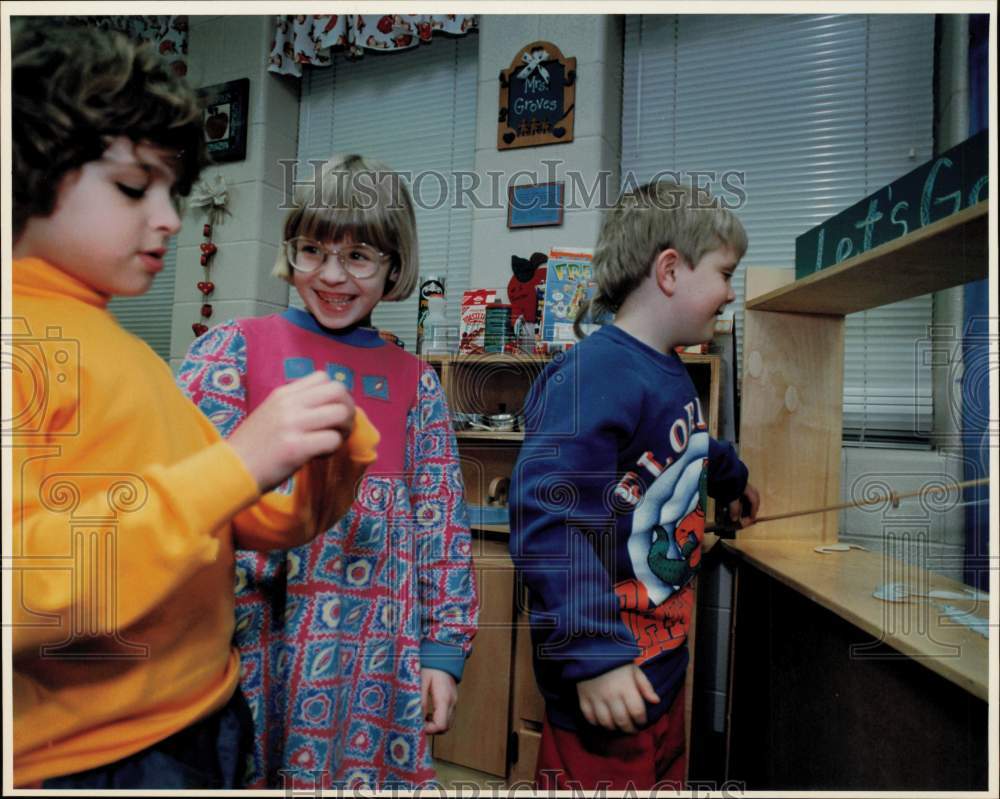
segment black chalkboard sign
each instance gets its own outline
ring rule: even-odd
[[[795,239],[795,263],[797,279],[879,246],[986,199],[988,195],[989,150],[988,131],[984,130],[918,167]]]
[[[559,48],[550,42],[536,41],[522,48],[515,57],[509,68],[500,72],[500,105],[498,117],[497,149],[507,149],[572,141],[575,112],[576,58],[564,58]]]

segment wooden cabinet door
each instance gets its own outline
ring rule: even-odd
[[[473,537],[473,545],[477,550],[474,561],[480,605],[479,629],[458,690],[458,704],[452,728],[447,734],[436,737],[433,747],[433,757],[502,777],[507,774],[512,657],[514,572],[506,542]]]
[[[541,733],[534,730],[522,727],[516,731],[518,742],[518,760],[512,764],[508,784],[512,787],[523,787],[525,783],[534,783],[535,771],[540,747]]]
[[[513,685],[512,730],[517,739],[516,752],[512,753],[508,784],[513,785],[533,781],[535,772],[540,740],[545,714],[544,702],[535,680],[532,658],[533,647],[528,615],[527,591],[522,589],[516,615],[515,647]]]

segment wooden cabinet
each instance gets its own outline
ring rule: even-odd
[[[726,778],[753,791],[802,790],[853,791],[985,791],[988,785],[988,639],[961,622],[988,615],[988,602],[971,594],[967,600],[950,600],[952,616],[931,600],[885,603],[873,597],[873,587],[892,579],[961,597],[964,586],[875,552],[815,553],[813,541],[738,540],[723,543],[736,568],[735,605],[729,716],[729,746]]]
[[[459,688],[459,703],[451,731],[434,739],[433,757],[506,779],[519,748],[511,733],[513,682],[524,679],[523,656],[514,655],[519,642],[523,650],[528,631],[518,629],[519,610],[515,595],[515,571],[508,553],[509,528],[506,519],[506,491],[504,481],[509,481],[524,435],[520,431],[503,432],[463,429],[456,432],[473,536],[474,565],[480,602],[479,630]],[[519,416],[531,385],[547,364],[547,359],[535,357],[492,356],[440,356],[427,359],[438,371],[454,418],[466,414],[486,415],[502,411]],[[529,655],[527,679],[531,679]]]
[[[491,540],[480,535],[474,536],[474,564],[480,603],[479,630],[459,688],[459,702],[451,731],[434,739],[433,757],[502,777],[506,776],[508,762],[510,685],[513,665],[513,638],[511,626],[514,581],[512,564],[507,553],[506,541]]]
[[[814,546],[838,541],[838,515],[833,512],[788,518],[750,528],[724,544],[737,569],[729,719],[729,762],[725,778],[743,783],[749,790],[810,789],[985,789],[987,774],[989,641],[969,622],[988,617],[988,603],[981,598],[956,603],[957,616],[930,601],[882,602],[871,595],[881,583],[902,580],[925,592],[934,587],[961,597],[963,587],[912,564],[878,553],[854,551],[819,554]],[[915,232],[747,302],[740,452],[762,497],[761,513],[768,515],[840,503],[844,315],[987,277],[987,200]]]
[[[520,431],[500,432],[464,429],[456,432],[472,527],[474,560],[481,607],[479,631],[459,689],[459,704],[451,731],[434,739],[433,757],[500,777],[511,783],[533,780],[545,707],[534,680],[525,591],[518,585],[508,551],[509,528],[505,516],[506,487],[524,437]],[[427,359],[439,373],[453,416],[504,412],[519,416],[532,383],[545,368],[548,358],[525,356],[489,355],[485,356],[432,356]],[[683,355],[709,419],[710,434],[717,436],[720,362],[717,355]]]

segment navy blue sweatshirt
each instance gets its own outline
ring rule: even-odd
[[[662,700],[646,707],[649,724],[665,713],[683,682],[688,656],[685,644],[694,598],[691,582],[700,565],[706,493],[726,503],[742,495],[748,472],[730,444],[711,440],[695,387],[678,355],[660,353],[613,325],[607,325],[552,361],[531,388],[525,407],[525,439],[511,480],[511,556],[529,591],[535,674],[552,724],[574,730],[586,724],[579,710],[576,683],[631,662],[639,664]]]

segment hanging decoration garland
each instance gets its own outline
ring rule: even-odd
[[[209,279],[213,259],[219,248],[212,240],[213,227],[219,224],[227,212],[228,191],[224,180],[221,175],[216,175],[211,182],[201,181],[194,187],[189,202],[194,207],[203,208],[207,221],[203,227],[203,236],[204,240],[200,246],[200,263],[204,270],[204,280],[198,282],[197,287],[203,299],[200,311],[200,320],[192,324],[192,329],[196,337],[203,335],[208,329],[207,321],[212,315],[213,309],[208,300],[214,292],[215,284]]]

